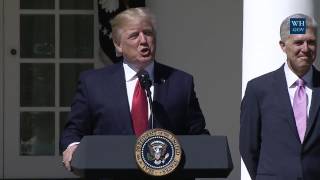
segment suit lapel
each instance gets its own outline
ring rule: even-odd
[[[161,102],[166,99],[168,91],[168,87],[166,82],[168,79],[170,73],[166,67],[159,63],[155,62],[154,67],[154,91],[153,106],[155,114],[154,121],[154,126],[158,128],[164,128],[169,127],[167,119],[169,117],[164,117],[166,113],[165,112],[163,105],[165,103]]]
[[[296,138],[299,140],[299,137],[298,132],[296,126],[294,115],[292,107],[290,100],[289,91],[288,93],[287,83],[284,70],[284,65],[282,65],[279,69],[275,71],[274,80],[274,87],[272,87],[270,88],[274,88],[275,92],[277,101],[280,108],[283,109],[283,113],[286,117],[289,125]]]
[[[311,130],[315,122],[315,120],[319,111],[320,103],[319,98],[320,100],[320,76],[319,71],[317,71],[314,67],[313,72],[313,87],[312,96],[312,100],[309,113],[309,118],[307,124],[307,128],[305,136],[305,139],[307,139],[311,132]]]
[[[159,99],[163,94],[165,87],[164,85],[167,78],[165,74],[166,74],[163,68],[160,63],[155,62],[154,67],[154,100],[159,100]]]
[[[128,97],[126,87],[125,76],[123,67],[122,63],[119,63],[114,65],[115,66],[113,70],[110,74],[107,74],[108,78],[105,78],[105,82],[104,84],[105,88],[105,92],[110,92],[111,94],[110,99],[106,100],[111,104],[114,104],[115,109],[114,107],[113,111],[114,111],[118,114],[117,123],[119,128],[122,128],[119,130],[126,134],[133,134],[133,132],[130,109],[128,101]]]

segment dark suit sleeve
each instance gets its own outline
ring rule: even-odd
[[[187,122],[188,134],[210,134],[209,131],[204,127],[206,126],[205,119],[202,112],[197,98],[194,89],[193,77],[191,81],[191,82],[189,98],[188,111],[188,116],[186,116],[190,119]]]
[[[91,127],[92,125],[90,121],[91,119],[91,113],[89,105],[89,101],[86,84],[84,80],[85,78],[85,74],[82,74],[78,83],[78,85],[75,96],[71,105],[71,111],[69,114],[69,118],[67,123],[66,124],[63,132],[60,139],[60,151],[63,152],[68,146],[70,144],[74,142],[80,142],[82,137],[85,135],[87,135],[91,134]]]
[[[252,82],[249,82],[246,89],[245,95],[243,99],[241,104],[240,127],[240,153],[247,168],[252,179],[255,179],[257,171],[257,167],[259,159],[260,147],[260,140],[261,142],[260,134],[261,126],[260,111],[258,99],[256,90],[255,90]]]

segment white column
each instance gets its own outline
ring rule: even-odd
[[[285,62],[286,58],[285,54],[281,50],[279,45],[280,35],[280,25],[283,19],[292,14],[299,13],[303,13],[307,15],[314,16],[313,4],[314,5],[313,0],[244,0],[243,11],[243,36],[242,75],[242,97],[244,94],[247,82],[256,77],[276,69]],[[241,180],[250,180],[250,177],[245,166],[241,160]]]

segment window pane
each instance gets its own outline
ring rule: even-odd
[[[54,112],[21,112],[20,115],[20,155],[27,155],[25,156],[34,155],[54,155],[55,143],[55,136],[54,131],[55,133]]]
[[[60,131],[59,129],[60,134],[60,136],[68,119],[68,116],[69,112],[60,112]]]
[[[54,9],[54,0],[20,0],[20,8],[23,9]]]
[[[60,64],[60,106],[70,106],[73,97],[74,97],[76,89],[78,79],[81,72],[85,70],[91,69],[95,66],[91,63],[76,64],[74,63],[62,63],[64,64]]]
[[[61,15],[60,18],[60,54],[60,58],[93,58],[93,15]]]
[[[93,9],[93,0],[60,0],[60,9],[87,9],[85,10]]]
[[[54,106],[55,84],[55,69],[54,64],[50,63],[51,64],[37,63],[20,63],[20,82],[21,80],[20,89],[20,102],[21,106],[30,107]]]
[[[68,119],[69,112],[60,112],[60,127],[59,134],[60,132],[59,136],[59,140],[60,139],[62,132],[66,123],[67,123]],[[60,155],[62,155],[62,152],[60,152]]]
[[[55,48],[54,50],[55,44],[54,36],[55,32],[55,28],[54,15],[21,15],[20,20],[21,25],[20,26],[20,40],[21,38],[20,47],[20,54],[21,58],[53,58],[54,56]]]

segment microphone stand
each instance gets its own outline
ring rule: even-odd
[[[149,80],[149,76],[148,72],[144,71],[140,71],[138,76],[140,83],[143,88],[144,89],[145,89],[147,95],[151,113],[150,112],[151,129],[155,128],[154,127],[154,119],[153,102],[152,100],[150,88],[152,83],[150,79]]]
[[[154,121],[154,116],[153,105],[153,101],[152,100],[150,88],[147,88],[146,90],[149,103],[150,107],[150,113],[151,111],[150,115],[151,125],[151,129],[155,128],[154,127],[154,123],[153,125]]]

